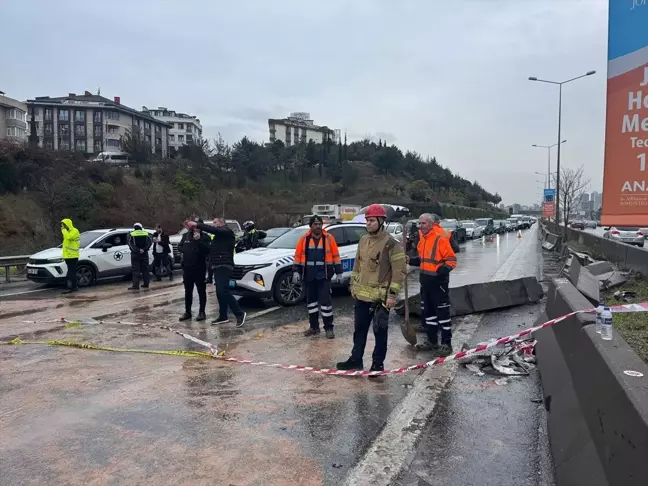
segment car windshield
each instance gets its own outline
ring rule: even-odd
[[[293,229],[282,235],[267,245],[269,248],[288,249],[295,249],[300,238],[309,230],[306,226],[302,228],[297,228]]]
[[[614,227],[611,229],[615,229],[619,231],[638,231],[641,229],[638,227]]]
[[[457,222],[455,221],[448,221],[444,220],[440,222],[441,227],[445,228],[446,229],[456,229],[457,227]]]
[[[475,219],[475,224],[479,226],[487,226],[489,220],[487,219],[477,219],[476,221]]]
[[[234,233],[241,231],[241,230],[238,224],[234,222],[227,222],[226,224]]]
[[[95,241],[98,238],[106,234],[105,232],[97,231],[91,231],[87,232],[80,233],[80,237],[79,248],[85,248]]]
[[[466,228],[474,228],[474,223],[470,222],[462,222],[463,226]]]
[[[273,228],[266,231],[266,238],[276,238],[280,236],[284,233],[288,231],[289,228]]]

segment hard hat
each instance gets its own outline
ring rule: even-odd
[[[246,229],[253,229],[255,224],[254,221],[253,221],[250,220],[243,223],[243,228]]]
[[[365,213],[366,218],[373,217],[381,217],[386,218],[387,214],[383,206],[379,204],[371,204],[367,209]]]

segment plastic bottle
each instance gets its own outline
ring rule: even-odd
[[[613,316],[611,311],[609,307],[605,307],[601,315],[601,338],[604,340],[612,340],[613,332]]]
[[[601,315],[604,309],[605,305],[602,301],[600,303],[596,310],[596,323],[595,325],[596,333],[601,334]]]

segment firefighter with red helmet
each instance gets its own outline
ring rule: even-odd
[[[377,204],[371,204],[365,213],[367,234],[360,239],[351,276],[350,289],[355,300],[355,326],[351,356],[347,361],[336,363],[339,370],[363,370],[363,358],[369,329],[372,325],[376,343],[372,356],[371,371],[383,371],[387,348],[389,310],[395,305],[406,276],[406,264],[405,255],[401,244],[384,231],[387,215],[384,206]]]

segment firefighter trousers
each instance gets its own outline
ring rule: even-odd
[[[431,343],[438,344],[438,338],[439,328],[441,328],[441,343],[451,345],[452,331],[450,315],[449,288],[449,279],[431,279],[421,286],[421,325],[428,336]]]
[[[375,303],[367,302],[356,300],[354,311],[355,325],[353,339],[353,347],[351,355],[352,360],[358,362],[362,362],[369,330],[372,324],[375,338],[375,345],[372,357],[373,363],[377,365],[383,365],[387,353],[388,333],[389,311],[381,302]]]
[[[307,306],[309,317],[309,324],[311,329],[319,330],[319,316],[321,313],[323,325],[325,330],[333,329],[333,313],[331,293],[331,288],[330,279],[316,279],[305,282],[306,286],[306,294]]]

